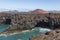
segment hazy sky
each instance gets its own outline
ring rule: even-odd
[[[27,9],[31,10],[38,9],[51,10],[60,10],[60,0],[0,0],[0,9],[5,9],[16,10],[20,10],[24,9],[27,10]]]

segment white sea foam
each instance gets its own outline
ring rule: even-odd
[[[19,40],[23,40],[21,39],[16,39]]]
[[[45,28],[40,28],[40,30],[39,28],[40,32],[42,32],[46,31],[47,32],[52,30]]]
[[[30,32],[30,30],[24,30],[26,31],[21,31],[24,32]]]
[[[12,35],[18,34],[18,32],[13,33],[7,34],[11,36]]]
[[[34,30],[36,29],[31,29]]]
[[[7,36],[6,34],[0,34],[0,36],[8,37]]]
[[[16,32],[14,33],[4,34],[0,34],[0,36],[4,36],[5,37],[17,34],[20,32]]]
[[[26,31],[17,32],[6,34],[0,34],[0,36],[5,36],[5,37],[17,34],[21,33],[25,33],[31,31],[29,30],[24,30]]]
[[[8,34],[9,36],[17,34],[29,32],[29,30],[24,30],[26,31],[16,32]]]

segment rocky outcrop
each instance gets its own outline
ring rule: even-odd
[[[51,32],[47,32],[47,33],[35,35],[30,38],[30,40],[60,40],[60,29],[58,30],[52,30]]]
[[[45,25],[50,23],[48,23],[48,18],[47,18],[49,16],[49,14],[8,14],[8,13],[1,13],[1,17],[0,17],[0,24],[2,22],[2,19],[4,21],[5,18],[10,17],[12,21],[11,21],[10,29],[23,29],[26,28],[26,29],[29,29],[29,28],[34,28],[36,24],[37,25],[38,23],[36,23],[40,21],[41,22],[41,24],[39,23],[40,25],[39,27],[41,26],[42,27],[43,24],[43,27],[45,27],[45,28],[50,27],[49,25]],[[57,27],[59,28],[60,25],[60,14],[53,14],[51,13],[51,14],[50,16],[52,19],[51,19],[52,21],[51,21],[52,25],[54,25],[55,28],[57,28]],[[44,20],[44,22],[42,20]],[[50,21],[50,18],[49,21]],[[55,24],[54,23],[55,22]],[[53,18],[52,17],[53,17]],[[57,23],[57,24],[56,23]],[[42,25],[41,24],[42,24]],[[55,24],[56,24],[56,25]],[[37,27],[37,26],[36,27]]]

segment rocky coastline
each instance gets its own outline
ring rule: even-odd
[[[53,30],[49,32],[42,34],[35,35],[30,38],[30,40],[60,40],[60,29],[56,29],[58,30]]]
[[[4,21],[4,19],[3,18],[7,18],[7,17],[10,17],[12,20],[11,24],[9,25],[9,28],[0,34],[10,34],[10,33],[20,32],[25,30],[30,30],[33,29],[34,27],[43,27],[43,28],[50,28],[51,27],[52,31],[44,34],[38,34],[38,35],[34,35],[30,38],[30,40],[48,40],[49,39],[49,40],[58,40],[59,38],[58,39],[56,38],[56,39],[54,39],[54,37],[53,38],[51,38],[52,36],[49,35],[53,35],[54,36],[55,35],[56,29],[60,28],[59,26],[60,26],[60,14],[50,14],[50,15],[49,14],[8,14],[7,15],[5,14],[4,16],[1,16],[1,18],[0,18],[0,24],[3,24],[4,22],[2,22],[2,19]],[[58,34],[56,33],[57,35],[56,36],[59,35],[59,33]],[[51,17],[48,19],[48,17]],[[41,23],[42,25],[39,24]],[[46,24],[48,24],[47,26]],[[50,24],[51,26],[49,26]],[[46,34],[48,34],[48,36]],[[54,28],[54,31],[53,28]],[[43,21],[45,21],[43,22]],[[38,23],[38,22],[40,22]],[[51,22],[49,23],[49,22]],[[49,20],[49,21],[48,20]],[[39,25],[40,25],[40,26]],[[55,32],[54,32],[55,31]],[[60,31],[59,31],[60,32]],[[51,33],[52,32],[52,33]]]

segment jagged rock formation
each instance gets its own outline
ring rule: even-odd
[[[43,19],[45,23],[43,23],[45,25],[45,27],[48,27],[48,25],[45,24],[45,23],[47,23],[48,24],[48,16],[49,16],[49,13],[46,14],[35,14],[34,12],[38,10],[38,12],[43,10],[37,9],[37,10],[35,10],[34,12],[18,12],[14,14],[13,12],[10,13],[10,12],[8,12],[6,13],[6,12],[2,12],[0,13],[0,24],[2,22],[2,20],[4,21],[7,17],[10,17],[12,21],[9,29],[23,29],[23,28],[29,29],[29,28],[34,28],[36,24],[37,25],[37,22],[41,21],[42,22]],[[60,23],[60,14],[57,13],[57,14],[54,13],[54,14],[51,13],[50,17],[51,17],[51,19],[52,21],[51,22],[52,22],[52,26],[54,23],[56,24],[56,23],[59,24],[58,26],[59,28],[60,24],[59,24]],[[57,27],[57,25],[54,26],[55,27],[55,26]],[[32,14],[29,14],[32,13]],[[40,25],[42,27],[42,26]],[[37,26],[36,27],[37,27]]]
[[[42,34],[35,35],[30,38],[30,40],[60,40],[60,30],[51,30],[53,31]]]

